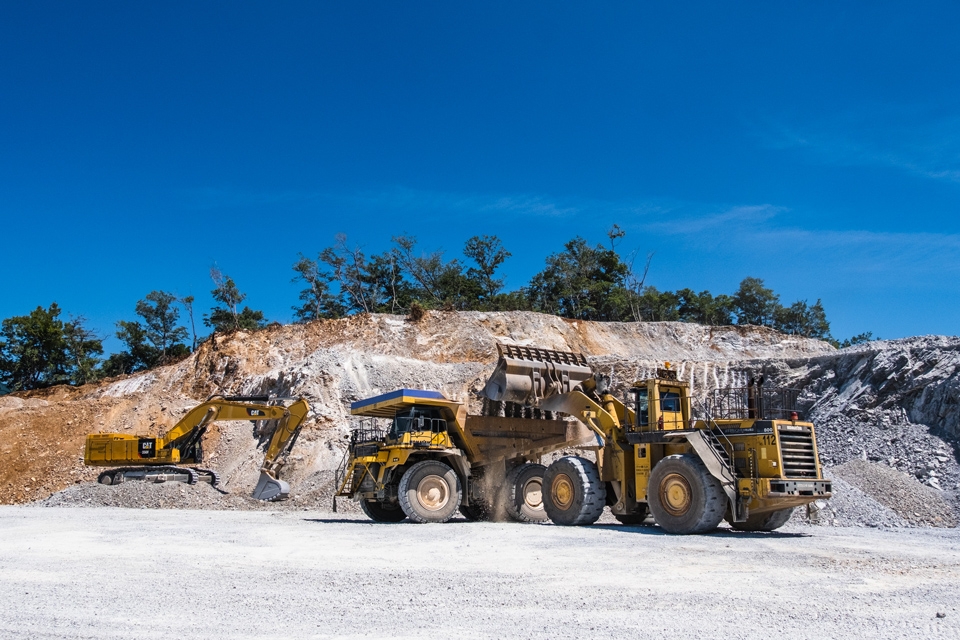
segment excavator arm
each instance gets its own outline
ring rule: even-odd
[[[287,407],[285,415],[281,418],[272,434],[267,446],[259,480],[253,494],[254,498],[262,500],[276,500],[286,498],[289,493],[289,485],[279,478],[279,474],[295,444],[300,432],[304,420],[309,410],[309,405],[304,399],[300,398],[291,405]]]

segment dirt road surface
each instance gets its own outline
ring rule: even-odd
[[[679,537],[664,535],[655,527],[629,528],[611,524],[580,528],[535,525],[453,522],[445,525],[377,524],[354,517],[321,512],[248,512],[16,507],[0,507],[0,638],[127,638],[172,640],[228,638],[774,638],[960,638],[960,530],[887,530],[840,528],[796,528],[771,534],[743,534],[724,530],[707,536]]]

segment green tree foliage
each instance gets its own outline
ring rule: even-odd
[[[152,368],[188,355],[190,350],[183,342],[187,337],[187,330],[178,324],[180,311],[176,306],[177,300],[176,296],[162,291],[151,291],[144,299],[137,302],[135,312],[143,321],[117,321],[116,337],[127,347],[124,351],[112,355],[103,363],[103,374],[110,376],[128,374]]]
[[[160,361],[164,362],[171,358],[181,357],[190,351],[183,342],[187,337],[187,329],[179,325],[179,318],[180,312],[176,305],[177,297],[171,294],[161,291],[151,291],[144,300],[138,301],[135,309],[137,314],[143,318],[145,326],[146,338],[160,354]]]
[[[299,260],[294,264],[293,268],[297,275],[291,281],[296,282],[301,282],[307,285],[299,294],[300,306],[293,307],[297,322],[307,322],[323,318],[331,318],[340,317],[344,312],[343,308],[338,299],[330,291],[328,275],[319,269],[318,262],[310,259],[300,254]]]
[[[868,331],[853,336],[840,342],[834,340],[830,340],[834,345],[840,348],[845,348],[851,346],[868,342],[875,340],[879,340],[881,338],[874,338],[872,332]]]
[[[65,322],[60,319],[61,310],[55,302],[46,309],[40,306],[27,315],[5,319],[0,326],[0,382],[14,390],[27,390],[59,384],[81,384],[94,380],[98,374],[96,367],[99,355],[103,353],[102,343],[85,325],[82,316]]]
[[[266,324],[263,312],[250,309],[247,305],[240,309],[240,304],[246,299],[246,295],[239,290],[232,278],[222,273],[217,267],[213,267],[210,272],[211,278],[215,285],[215,289],[211,292],[214,299],[223,306],[213,307],[209,314],[204,315],[204,323],[216,331],[225,332],[239,329],[250,330],[257,330],[263,328]]]
[[[621,320],[630,313],[630,300],[624,285],[629,269],[614,250],[598,245],[592,247],[582,238],[578,237],[566,243],[564,251],[547,257],[545,269],[533,277],[527,290],[534,309],[542,312],[585,320]]]
[[[778,308],[775,313],[775,328],[784,333],[804,336],[809,338],[830,339],[830,326],[820,299],[815,304],[809,305],[804,301],[795,302],[791,306]]]
[[[474,261],[476,266],[466,270],[466,277],[477,285],[475,287],[479,292],[478,307],[489,306],[501,292],[504,284],[503,278],[497,278],[496,274],[499,268],[512,254],[503,247],[499,238],[495,236],[485,235],[472,237],[465,243],[464,255]]]
[[[737,317],[737,324],[744,325],[767,326],[772,327],[775,323],[777,312],[780,307],[779,296],[770,289],[764,286],[763,280],[747,276],[741,283],[737,291],[733,296],[733,309]]]

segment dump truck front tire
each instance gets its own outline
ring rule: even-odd
[[[399,486],[398,498],[404,513],[413,521],[419,523],[440,523],[448,521],[458,511],[462,497],[460,481],[455,471],[443,462],[432,460],[425,460],[412,465],[402,476]]]
[[[716,528],[723,518],[727,508],[727,498],[719,481],[712,476],[700,460],[692,455],[672,455],[661,460],[652,471],[648,486],[648,501],[649,507],[658,525],[667,532],[675,534],[695,534],[708,532]]]
[[[747,520],[743,522],[732,522],[730,523],[733,528],[740,531],[773,531],[783,526],[788,522],[794,511],[794,508],[790,508],[748,516]]]
[[[406,518],[406,515],[399,505],[386,505],[373,501],[361,500],[360,505],[363,512],[373,521],[385,523],[395,523],[400,522]]]
[[[587,525],[592,524],[598,520],[604,509],[606,497],[606,485],[601,481],[597,467],[593,462],[577,456],[567,456],[556,461],[547,468],[543,478],[543,504],[547,515],[555,524],[569,526]]]
[[[543,503],[543,480],[546,469],[543,465],[532,463],[526,463],[517,466],[508,473],[505,480],[504,493],[504,505],[507,513],[514,521],[528,523],[537,523],[546,522],[548,518]]]

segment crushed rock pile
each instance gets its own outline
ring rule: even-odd
[[[305,396],[313,408],[284,475],[298,499],[267,508],[330,508],[333,473],[341,459],[350,427],[349,402],[402,387],[435,389],[479,412],[477,393],[496,363],[496,342],[583,352],[596,370],[612,375],[616,393],[669,360],[699,398],[719,387],[746,385],[749,379],[763,375],[769,383],[802,388],[803,414],[816,422],[823,463],[839,468],[836,507],[838,521],[887,527],[957,522],[945,511],[930,512],[891,504],[926,489],[921,498],[954,502],[960,477],[957,443],[960,426],[957,399],[960,382],[960,339],[937,337],[875,342],[838,351],[826,343],[755,327],[706,327],[685,323],[589,323],[532,313],[430,312],[417,324],[398,316],[370,314],[342,319],[214,336],[183,362],[78,388],[61,387],[0,398],[0,503],[112,499],[114,488],[93,485],[98,471],[82,465],[83,437],[93,431],[154,435],[170,428],[185,411],[213,394]],[[217,423],[206,434],[204,465],[218,470],[236,508],[262,508],[244,500],[255,486],[264,452],[246,423]],[[903,472],[893,477],[875,473],[871,485],[844,466],[854,460]],[[179,492],[162,486],[150,491],[168,492],[173,504]]]

